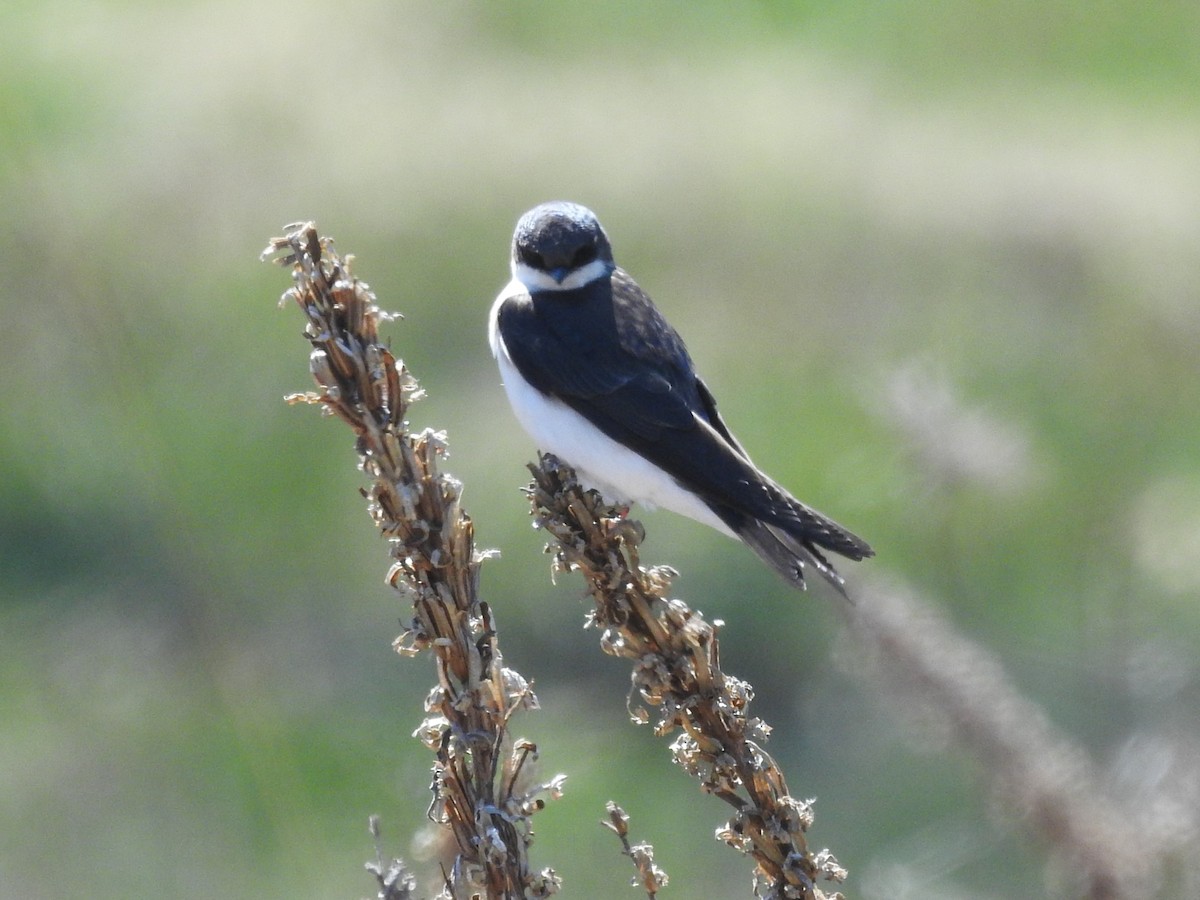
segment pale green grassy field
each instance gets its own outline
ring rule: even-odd
[[[482,544],[504,551],[483,575],[510,664],[535,681],[544,709],[516,726],[540,744],[546,773],[567,772],[568,795],[539,816],[535,860],[567,878],[567,897],[633,896],[615,840],[597,825],[606,799],[621,801],[673,880],[668,897],[749,896],[749,866],[711,838],[726,813],[671,767],[663,743],[625,721],[626,671],[579,628],[586,608],[570,578],[553,586],[520,490],[533,449],[509,414],[485,340],[485,314],[507,275],[508,240],[517,215],[542,199],[574,198],[599,212],[618,256],[682,332],[731,425],[761,465],[801,496],[870,539],[880,555],[861,569],[905,582],[1001,659],[1014,682],[1090,755],[1106,786],[1170,846],[1194,844],[1200,760],[1200,14],[1194,4],[949,3],[569,4],[15,2],[0,13],[0,461],[0,897],[367,897],[368,814],[381,813],[390,849],[419,862],[430,758],[412,738],[432,670],[389,650],[404,609],[382,584],[388,558],[363,511],[346,429],[280,399],[310,386],[298,315],[273,306],[288,280],[256,255],[284,223],[314,217],[402,321],[390,327],[394,345],[428,391],[414,424],[445,428]],[[776,727],[771,745],[797,794],[819,797],[812,837],[849,867],[848,898],[1074,896],[1039,836],[990,784],[984,766],[863,672],[827,591],[792,597],[748,552],[704,528],[651,512],[646,555],[680,568],[679,595],[725,623],[724,665],[758,687],[757,712]],[[1197,888],[1194,847],[1148,895],[1186,897]]]

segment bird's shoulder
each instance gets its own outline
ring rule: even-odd
[[[623,270],[617,267],[610,279],[611,304],[615,330],[622,350],[636,358],[665,369],[674,369],[691,376],[693,366],[683,340],[661,313],[646,292]]]

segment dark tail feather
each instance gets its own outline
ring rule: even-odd
[[[870,546],[863,540],[771,484],[784,500],[774,508],[779,511],[772,521],[763,521],[741,512],[715,510],[739,538],[792,585],[801,589],[805,588],[804,569],[810,566],[823,576],[842,596],[847,596],[842,578],[824,555],[821,548],[835,552],[853,560],[860,560],[875,555]]]
[[[842,596],[847,596],[842,578],[813,542],[809,540],[795,538],[778,527],[755,520],[746,520],[735,530],[739,538],[790,584],[801,590],[806,588],[805,569],[810,566],[823,576]]]

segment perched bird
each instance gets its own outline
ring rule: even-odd
[[[512,279],[498,296],[490,312],[489,338],[510,403],[520,423],[540,447],[573,466],[583,485],[597,489],[611,502],[636,502],[666,508],[740,539],[792,585],[803,588],[805,567],[811,565],[844,594],[843,581],[822,553],[827,550],[858,561],[874,554],[867,543],[792,496],[757,467],[721,419],[711,393],[697,375],[683,341],[633,279],[615,264],[609,239],[593,212],[577,203],[551,202],[535,207],[520,218],[513,237],[511,259]]]

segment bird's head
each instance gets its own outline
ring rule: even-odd
[[[599,278],[608,276],[615,268],[610,242],[594,213],[585,207],[571,202],[557,201],[541,204],[523,215],[518,222],[514,234],[512,250],[512,274],[530,290],[571,290],[579,288]]]

